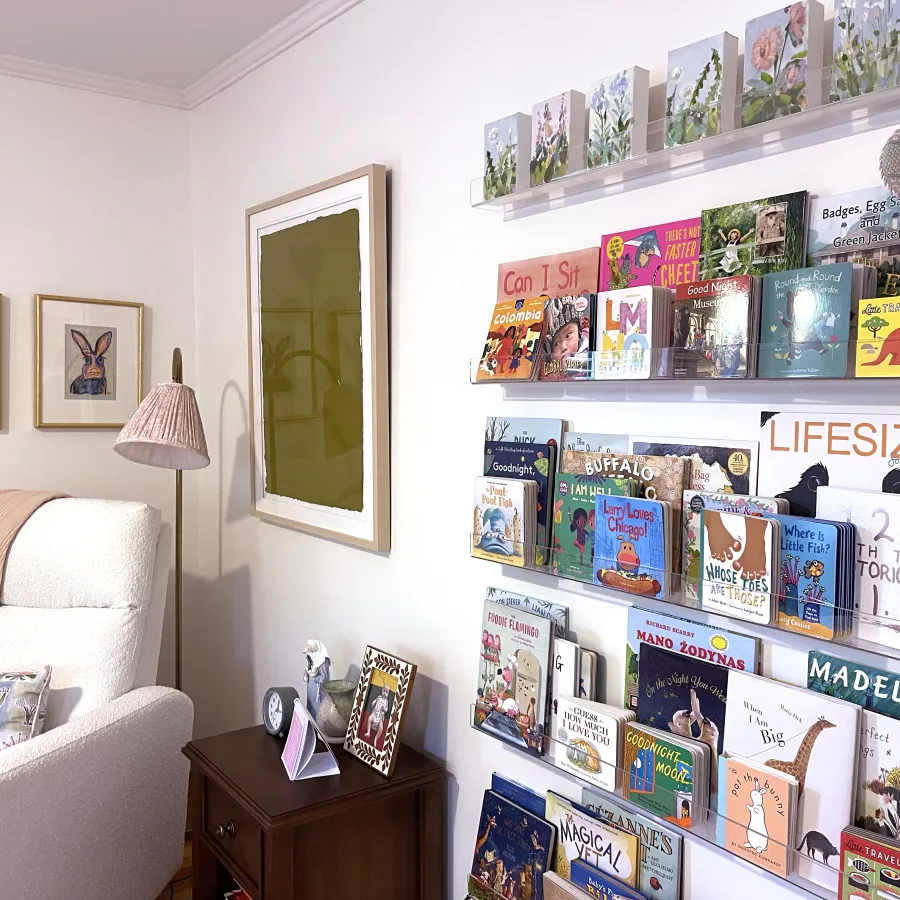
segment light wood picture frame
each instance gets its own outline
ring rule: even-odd
[[[387,249],[387,180],[385,166],[371,165],[246,210],[249,381],[250,387],[252,514],[262,520],[379,552],[390,549],[390,440],[388,372]]]
[[[383,775],[390,777],[396,764],[408,702],[415,680],[417,666],[377,648],[367,645],[344,745],[346,750]]]
[[[142,303],[39,294],[35,296],[34,423],[37,429],[122,429],[143,399],[143,329],[144,307]]]

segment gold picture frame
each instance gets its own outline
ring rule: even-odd
[[[396,764],[408,702],[415,680],[417,666],[372,646],[367,645],[344,745],[345,750],[385,776],[390,777]]]
[[[144,307],[143,303],[43,294],[35,294],[34,426],[39,429],[122,429],[143,398],[143,329]]]
[[[387,248],[387,179],[385,166],[370,165],[245,210],[247,266],[248,351],[251,439],[251,513],[262,520],[373,551],[390,550],[390,440],[388,370]]]

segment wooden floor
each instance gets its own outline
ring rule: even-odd
[[[192,864],[192,850],[190,841],[185,841],[182,867],[173,878],[171,883],[163,891],[159,896],[158,900],[169,900],[173,898],[177,900],[191,900],[192,896],[191,880]]]

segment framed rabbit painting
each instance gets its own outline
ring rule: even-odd
[[[137,408],[143,396],[143,304],[37,294],[35,298],[35,428],[122,428]]]
[[[251,470],[252,512],[257,518],[372,550],[390,549],[390,508],[387,291],[386,175],[384,166],[373,165],[251,208],[246,212],[252,465]]]

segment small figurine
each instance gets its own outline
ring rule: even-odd
[[[316,685],[316,690],[314,704],[316,709],[321,701],[322,685],[330,679],[330,670],[331,660],[327,649],[322,642],[315,640],[307,640],[305,651],[307,663],[306,670],[303,677],[305,682],[313,681]]]

